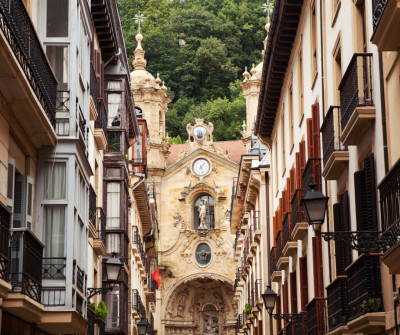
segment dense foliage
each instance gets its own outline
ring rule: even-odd
[[[127,51],[130,59],[133,60],[133,54],[136,44],[137,25],[134,20],[135,14],[143,13],[146,19],[142,24],[143,43],[148,63],[147,70],[154,75],[158,72],[168,88],[168,95],[172,99],[166,119],[167,132],[178,142],[177,135],[186,140],[186,123],[194,123],[194,117],[204,117],[206,122],[213,122],[215,129],[214,134],[216,140],[226,140],[239,138],[242,122],[245,118],[245,102],[239,86],[244,67],[262,61],[261,51],[265,33],[266,13],[261,9],[266,0],[118,0]]]

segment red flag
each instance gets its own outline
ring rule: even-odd
[[[157,288],[160,284],[160,282],[159,269],[157,268],[153,274],[152,273],[151,278],[155,280],[156,282],[156,286]]]

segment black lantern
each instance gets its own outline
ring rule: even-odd
[[[269,314],[273,314],[272,313],[275,307],[275,305],[277,294],[272,290],[270,286],[267,286],[267,288],[263,294],[262,293],[263,302],[264,300],[264,305],[267,310]]]
[[[147,319],[143,318],[138,322],[137,326],[139,335],[145,335],[149,324],[148,323]]]
[[[325,214],[328,203],[329,197],[324,196],[322,192],[315,190],[315,185],[309,185],[310,190],[302,200],[301,204],[309,225],[311,225],[317,233],[321,231],[321,226],[324,222]]]
[[[117,257],[117,253],[113,253],[111,258],[109,258],[105,264],[105,268],[107,280],[110,283],[116,283],[119,279],[120,273],[123,265],[119,258]]]

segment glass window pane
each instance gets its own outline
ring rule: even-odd
[[[120,227],[120,183],[108,183],[107,186],[107,228],[111,228]]]
[[[49,162],[50,163],[46,163],[46,174],[44,192],[45,190],[45,199],[66,199],[66,163],[61,163],[59,162],[54,164]]]
[[[108,145],[108,151],[121,151],[120,136],[120,132],[114,132],[108,131],[108,137],[107,135]]]
[[[68,37],[68,0],[47,0],[47,17],[46,24],[47,28],[46,37]]]
[[[108,126],[120,126],[121,118],[121,94],[117,93],[117,94],[112,93],[114,94],[108,94]]]
[[[135,143],[134,144],[134,158],[133,156],[134,163],[142,163],[142,135],[143,137],[142,129],[142,125],[139,125],[140,132]]]
[[[120,310],[119,306],[120,294],[120,288],[118,284],[113,288],[113,291],[107,294],[105,298],[105,303],[107,307],[108,311],[108,314],[106,318],[106,328],[118,328],[120,325]]]
[[[120,253],[120,234],[116,233],[111,233],[113,234],[107,233],[107,237],[106,241],[107,247],[107,253],[111,254],[112,252]]]
[[[46,45],[46,54],[50,64],[58,82],[58,89],[60,90],[67,89],[68,79],[68,46],[60,46]]]
[[[45,257],[65,257],[65,252],[64,248],[65,240],[65,206],[47,206],[44,211],[45,225]]]
[[[107,89],[120,89],[121,87],[121,81],[109,81],[107,84]]]

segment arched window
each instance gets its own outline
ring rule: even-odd
[[[143,117],[143,113],[141,109],[142,108],[140,108],[136,106],[135,107],[135,111],[136,115],[138,118],[142,118]]]
[[[202,202],[202,200],[205,207],[205,224],[208,229],[213,229],[215,228],[214,217],[214,200],[210,195],[206,194],[203,194],[196,198],[196,199],[194,203],[194,229],[198,229],[201,223],[201,221],[199,213],[200,206]]]

